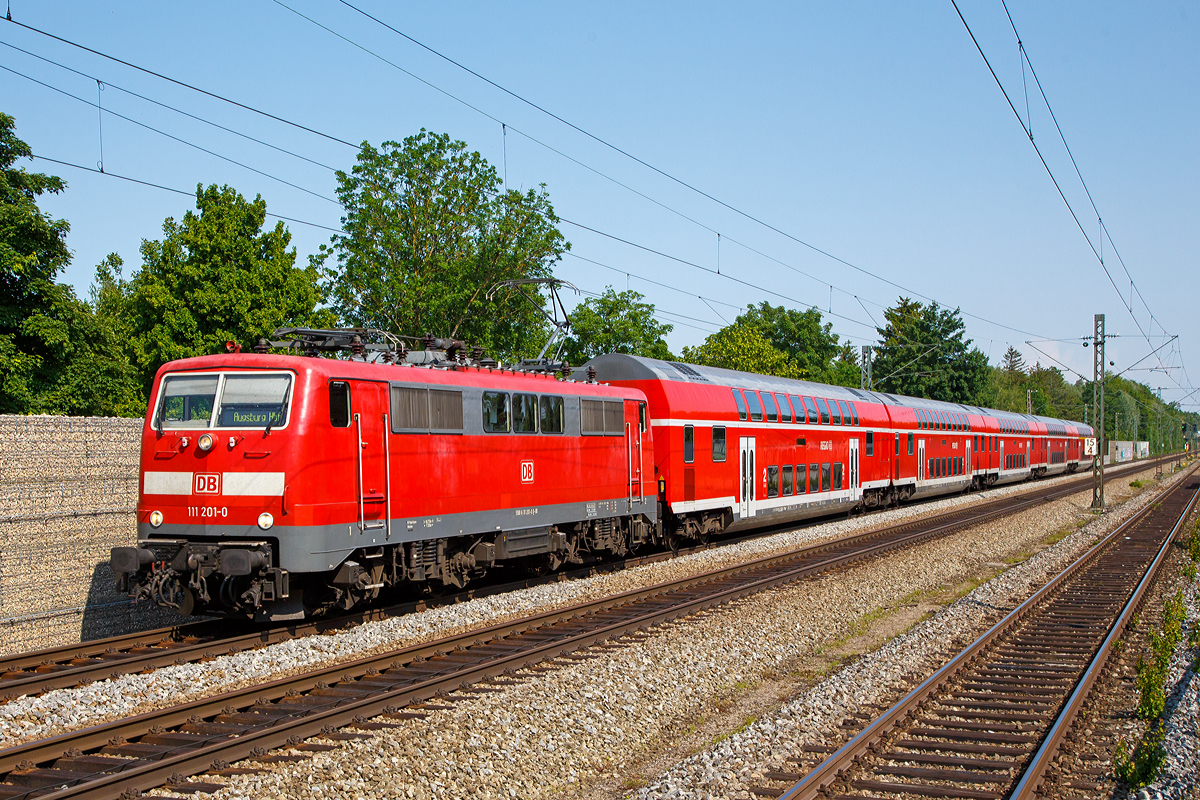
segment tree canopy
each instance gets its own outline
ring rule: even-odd
[[[672,325],[659,322],[654,316],[655,306],[644,302],[644,296],[636,291],[628,290],[617,293],[610,285],[600,297],[589,298],[575,307],[571,313],[571,332],[563,351],[563,358],[567,363],[579,365],[601,354],[613,352],[666,360],[674,360],[664,339],[673,329]]]
[[[735,320],[735,324],[756,330],[774,347],[787,355],[801,376],[809,380],[839,385],[858,386],[860,379],[858,360],[851,345],[841,342],[838,335],[834,333],[832,323],[822,321],[822,314],[816,308],[800,311],[780,306],[773,306],[764,301],[757,306],[751,306]]]
[[[800,368],[787,353],[777,348],[756,328],[735,323],[711,335],[698,347],[684,347],[682,354],[683,361],[690,363],[789,378],[801,378],[806,377]]]
[[[959,311],[942,308],[936,302],[926,305],[901,297],[897,304],[884,312],[886,327],[878,330],[880,341],[875,351],[873,374],[876,389],[884,391],[951,402],[979,404],[985,400],[989,369],[986,355],[965,338],[965,328]]]
[[[331,308],[348,324],[382,329],[401,335],[418,336],[427,332],[480,344],[490,353],[510,360],[535,354],[548,336],[543,316],[516,292],[499,292],[491,299],[487,291],[500,280],[551,277],[551,268],[570,247],[556,226],[557,220],[544,185],[524,192],[505,190],[495,169],[477,152],[468,151],[466,143],[423,130],[400,143],[389,141],[376,148],[365,142],[351,172],[337,172],[339,198],[344,207],[343,228],[312,260],[322,267]]]

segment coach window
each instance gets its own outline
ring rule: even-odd
[[[821,463],[821,492],[830,491],[830,479],[831,465],[829,462]]]
[[[782,492],[783,496],[791,496],[793,493],[793,465],[783,465]]]
[[[791,404],[794,410],[794,422],[799,423],[803,423],[805,420],[805,411],[803,403],[800,397],[794,395],[790,397]]]
[[[809,466],[809,493],[815,493],[819,492],[819,464],[814,463]]]
[[[712,449],[712,459],[714,463],[725,462],[727,457],[726,444],[726,428],[723,426],[713,426],[712,437],[713,442]]]
[[[537,433],[538,399],[536,395],[528,394],[513,394],[512,399],[512,428],[515,433]]]
[[[776,422],[779,418],[778,412],[772,393],[763,391],[762,396],[766,411],[766,421]]]
[[[350,387],[348,383],[337,381],[329,383],[330,423],[332,427],[342,428],[349,427],[351,422],[350,399]]]
[[[780,422],[788,423],[792,423],[792,413],[786,396],[782,394],[776,394],[775,397],[779,407],[780,417]]]
[[[749,405],[750,417],[750,421],[763,421],[763,411],[757,391],[751,390],[746,390],[746,398]]]
[[[819,419],[818,411],[814,402],[813,398],[805,396],[803,399],[805,408],[807,412],[807,422],[810,424],[817,424]]]
[[[851,420],[849,410],[845,401],[839,400],[837,401],[842,413],[842,425],[851,425]]]
[[[816,398],[816,402],[820,411],[820,424],[829,424],[830,420],[830,415],[828,407],[825,400],[822,398]]]
[[[539,398],[540,414],[540,425],[542,433],[562,433],[564,429],[564,401],[562,397],[554,396],[543,396]]]
[[[684,425],[684,459],[685,463],[694,463],[694,426],[690,425]]]
[[[841,490],[843,487],[843,465],[840,461],[833,464],[833,486],[834,490]]]
[[[909,456],[913,455],[914,449],[914,435],[910,431],[907,435],[907,453]]]
[[[738,412],[738,417],[740,421],[745,421],[747,418],[747,410],[745,401],[739,389],[733,387],[732,392]]]
[[[779,466],[769,466],[767,469],[767,492],[769,498],[779,497]]]
[[[899,457],[900,453],[900,435],[898,432],[894,434],[894,455]]]
[[[866,456],[873,456],[874,450],[874,431],[868,431],[865,436]]]
[[[841,417],[839,408],[835,400],[829,400],[828,402],[831,414],[831,424],[836,425],[841,425]]]
[[[508,395],[504,393],[490,392],[484,392],[482,401],[483,419],[483,425],[485,432],[509,432],[509,422]]]
[[[859,417],[855,406],[852,401],[847,403],[852,416],[853,425],[858,427],[859,423]]]

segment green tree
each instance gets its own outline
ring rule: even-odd
[[[67,185],[59,178],[14,167],[17,160],[31,156],[31,148],[16,136],[13,117],[0,113],[0,412],[90,415],[137,414],[136,389],[118,337],[69,287],[54,280],[71,259],[65,240],[70,225],[64,220],[55,220],[38,210],[37,197],[62,192]]]
[[[496,170],[477,152],[468,152],[466,143],[423,130],[401,142],[385,142],[377,149],[365,142],[351,173],[338,172],[338,194],[346,212],[341,221],[345,234],[336,234],[312,261],[323,268],[331,305],[346,323],[415,336],[428,332],[481,344],[488,352],[508,360],[535,355],[548,336],[543,315],[516,291],[500,292],[490,299],[487,290],[501,280],[550,277],[552,267],[570,247],[556,226],[557,220],[544,185],[526,192],[504,191]]]
[[[629,290],[617,293],[610,285],[600,297],[588,299],[574,308],[570,315],[571,332],[563,350],[563,358],[567,363],[579,365],[603,353],[621,353],[665,360],[674,360],[664,339],[673,329],[672,325],[659,322],[654,316],[655,305],[643,302],[645,296],[635,291]]]
[[[965,328],[958,310],[943,309],[936,302],[926,305],[901,297],[897,305],[884,311],[887,327],[878,330],[880,341],[875,352],[873,375],[876,387],[883,391],[959,403],[981,403],[987,396],[990,369],[985,354],[977,348],[971,348],[971,340],[965,338]]]
[[[148,390],[158,366],[170,360],[224,351],[227,340],[248,347],[281,326],[328,326],[335,323],[332,313],[316,308],[321,298],[316,267],[296,268],[296,249],[289,249],[291,235],[281,221],[265,231],[266,203],[259,197],[250,203],[231,187],[197,186],[196,212],[188,210],[181,221],[165,219],[162,240],[144,240],[141,246],[142,268],[126,283],[112,273],[109,261],[98,271],[96,297],[107,315],[127,315],[133,358],[143,386]]]
[[[770,304],[764,300],[757,306],[752,305],[735,320],[735,324],[755,329],[777,349],[785,353],[808,380],[841,385],[858,386],[860,382],[859,363],[852,346],[841,342],[832,329],[832,323],[824,322],[818,309],[800,311]]]
[[[684,347],[681,357],[685,362],[746,372],[790,378],[807,378],[804,372],[787,353],[777,348],[756,328],[735,324],[726,327],[706,338],[705,342],[696,348]]]

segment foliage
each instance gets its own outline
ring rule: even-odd
[[[289,248],[291,235],[281,221],[265,231],[266,203],[258,196],[250,203],[231,187],[197,186],[196,213],[189,210],[179,222],[172,218],[164,220],[162,240],[143,240],[141,247],[142,267],[127,283],[102,264],[93,293],[102,315],[127,319],[132,355],[143,388],[148,390],[157,369],[166,361],[224,351],[227,340],[248,347],[280,326],[328,326],[335,323],[331,313],[317,309],[320,295],[316,268],[295,268],[296,250]]]
[[[764,301],[757,306],[751,306],[735,320],[734,324],[757,330],[775,348],[785,353],[806,379],[818,382],[857,387],[860,383],[860,367],[854,349],[848,342],[842,343],[832,329],[832,323],[822,323],[822,316],[817,308],[800,311],[770,304]]]
[[[1131,753],[1125,738],[1119,740],[1113,762],[1115,775],[1132,789],[1137,789],[1147,785],[1157,776],[1165,760],[1165,724],[1158,722],[1151,724],[1142,738]]]
[[[76,297],[70,286],[54,282],[59,272],[71,262],[65,238],[70,226],[65,220],[53,220],[38,209],[37,198],[46,193],[60,193],[67,187],[60,178],[14,168],[15,161],[32,155],[29,146],[14,135],[15,120],[0,112],[0,412],[99,415],[137,413],[133,375],[122,351],[119,335]]]
[[[610,285],[600,297],[587,299],[571,311],[571,332],[563,350],[563,358],[567,363],[578,365],[601,354],[613,352],[666,360],[675,360],[663,338],[673,330],[673,325],[658,322],[654,317],[655,305],[643,302],[644,296],[635,291],[615,292]]]
[[[1183,636],[1183,623],[1186,619],[1186,608],[1181,590],[1174,595],[1164,599],[1162,632],[1150,631],[1150,659],[1139,656],[1136,681],[1139,691],[1139,700],[1136,711],[1137,715],[1144,719],[1157,719],[1162,715],[1166,700],[1166,683],[1172,656]]]
[[[734,323],[711,335],[698,347],[684,347],[681,358],[686,362],[728,369],[789,378],[806,378],[806,374],[791,358],[787,353],[777,348],[757,329]]]
[[[347,323],[416,337],[427,332],[467,340],[506,360],[534,355],[547,338],[542,312],[516,291],[504,291],[489,300],[488,289],[501,280],[550,277],[552,267],[570,247],[556,226],[557,220],[544,185],[526,192],[504,191],[496,170],[477,152],[468,152],[466,143],[423,130],[400,143],[389,141],[376,148],[365,142],[351,173],[337,172],[338,194],[345,211],[342,221],[345,234],[335,234],[311,262],[324,269],[324,283],[333,310]]]
[[[878,330],[881,340],[876,350],[873,371],[876,388],[884,391],[951,402],[979,404],[986,398],[989,370],[986,355],[976,348],[971,348],[971,340],[965,338],[965,328],[959,311],[941,308],[936,302],[926,305],[901,297],[897,305],[884,311],[887,327]]]

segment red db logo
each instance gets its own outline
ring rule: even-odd
[[[220,475],[217,473],[199,473],[195,475],[194,484],[194,493],[201,494],[218,494],[220,490]]]
[[[534,480],[534,461],[521,461],[521,483],[532,483]]]

